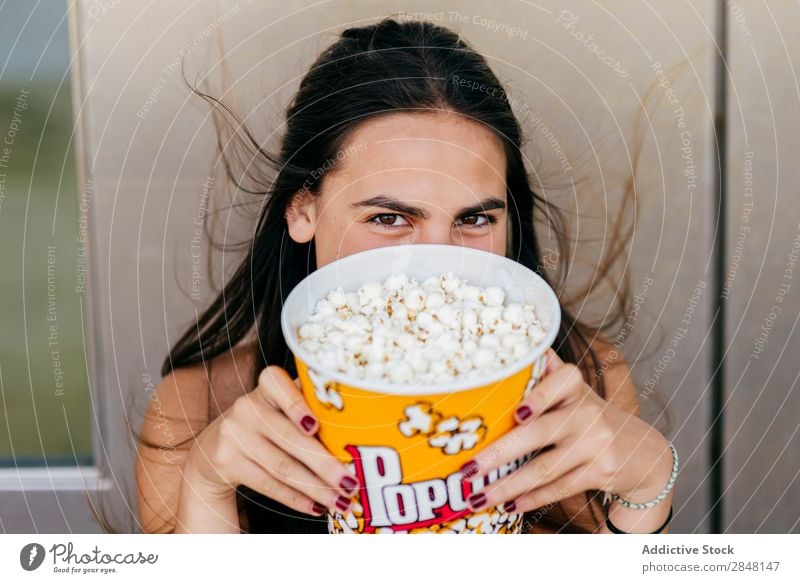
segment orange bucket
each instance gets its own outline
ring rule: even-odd
[[[518,404],[542,376],[546,362],[546,352],[556,337],[560,321],[560,307],[555,293],[540,276],[518,263],[498,255],[461,246],[416,244],[381,247],[357,253],[323,266],[301,281],[287,297],[282,310],[282,331],[294,356],[304,396],[321,425],[317,437],[335,456],[350,467],[362,486],[347,514],[328,511],[330,533],[517,533],[522,531],[522,514],[506,513],[496,507],[472,513],[466,504],[469,496],[518,468],[531,454],[470,481],[461,481],[460,467],[515,426],[513,414]],[[337,286],[352,292],[368,281],[383,281],[391,275],[401,273],[418,281],[451,272],[474,286],[499,286],[506,292],[506,303],[532,301],[547,336],[520,359],[501,369],[435,386],[412,383],[397,384],[357,378],[319,365],[301,346],[296,332],[323,297]]]

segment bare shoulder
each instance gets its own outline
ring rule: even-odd
[[[140,431],[136,464],[137,500],[142,531],[156,533],[170,532],[173,528],[184,464],[197,436],[206,428],[213,419],[227,409],[238,397],[251,389],[253,354],[250,346],[241,345],[206,362],[177,368],[165,376],[151,393]]]
[[[153,391],[149,393],[149,399],[140,432],[140,442],[151,447],[168,448],[180,447],[181,443],[191,436],[194,432],[202,429],[207,418],[206,399],[202,398],[207,392],[208,382],[205,368],[201,363],[175,369],[161,379]]]

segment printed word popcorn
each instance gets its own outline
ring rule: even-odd
[[[420,283],[402,274],[389,276],[383,283],[371,281],[364,284],[355,292],[345,292],[340,285],[318,301],[308,320],[299,327],[298,334],[301,345],[319,365],[361,379],[385,381],[397,384],[447,382],[458,376],[470,377],[500,369],[518,360],[545,338],[545,330],[531,301],[504,304],[505,292],[497,286],[477,287],[450,272],[439,277],[431,276]]]

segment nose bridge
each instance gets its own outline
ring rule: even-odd
[[[460,240],[457,230],[453,228],[452,219],[444,212],[435,212],[428,220],[422,222],[419,228],[415,243],[440,244],[458,244]]]

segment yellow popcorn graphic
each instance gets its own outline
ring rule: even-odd
[[[314,394],[319,402],[324,406],[328,408],[334,408],[340,411],[343,409],[344,405],[341,395],[337,389],[337,384],[335,381],[326,379],[322,374],[309,367],[308,370],[308,375],[314,387]]]
[[[407,437],[411,437],[418,434],[423,434],[427,435],[433,432],[435,426],[441,418],[441,414],[434,411],[431,403],[421,401],[405,407],[404,411],[406,418],[399,425],[400,432]]]
[[[476,416],[461,420],[455,416],[446,417],[441,413],[436,411],[430,402],[421,401],[404,408],[405,418],[398,425],[399,431],[406,437],[411,437],[422,434],[428,437],[428,444],[434,448],[438,448],[447,455],[454,455],[464,451],[472,449],[485,438],[487,430],[481,417]]]
[[[432,447],[440,448],[446,455],[454,455],[463,451],[472,449],[486,436],[486,429],[480,416],[460,421],[457,417],[453,416],[440,422],[436,427],[436,433],[427,440]]]

